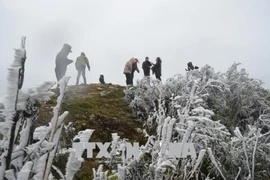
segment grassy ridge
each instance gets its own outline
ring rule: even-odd
[[[135,128],[142,128],[142,124],[134,120],[132,113],[128,106],[128,103],[123,99],[124,95],[123,91],[125,87],[117,85],[112,85],[90,84],[91,85],[69,86],[62,104],[61,112],[69,111],[69,114],[65,120],[65,123],[72,122],[75,129],[75,133],[82,130],[89,129],[95,129],[95,130],[90,140],[92,142],[111,142],[111,133],[117,133],[122,138],[128,138],[131,142],[136,141],[140,143],[140,144],[145,143],[146,140],[141,133],[137,132]],[[85,159],[81,171],[77,173],[75,179],[91,179],[92,175],[92,167],[98,168],[99,163],[96,162],[97,159]],[[52,116],[52,108],[56,103],[56,99],[52,99],[52,100],[42,105],[38,122],[38,125],[46,125]],[[63,156],[56,158],[56,162],[60,169],[64,171],[67,156]],[[62,136],[62,141],[67,141],[68,136],[67,132],[63,131]],[[98,150],[93,153],[98,153]]]

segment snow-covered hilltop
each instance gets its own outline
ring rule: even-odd
[[[134,177],[135,174],[143,179],[169,179],[173,177],[183,179],[209,179],[215,177],[219,179],[270,179],[270,141],[269,137],[270,133],[270,96],[269,91],[262,88],[262,83],[258,80],[249,77],[244,69],[238,70],[237,68],[239,64],[235,63],[224,73],[216,73],[213,68],[207,65],[200,69],[187,72],[186,76],[177,75],[169,79],[162,84],[158,81],[145,79],[139,82],[137,88],[126,90],[126,97],[130,102],[130,106],[133,110],[133,113],[140,117],[147,119],[145,124],[151,146],[147,146],[147,150],[142,153],[150,157],[146,163],[141,157],[137,159],[137,165],[130,166],[126,165],[125,177]],[[169,148],[168,143],[172,142],[179,143],[194,143],[197,153],[197,158],[169,158]],[[138,171],[139,167],[143,167]]]
[[[69,77],[64,76],[58,83],[60,96],[56,96],[52,88],[55,82],[45,82],[26,91],[19,90],[23,84],[23,61],[25,61],[25,50],[23,45],[21,49],[15,49],[15,60],[9,69],[7,93],[4,105],[0,107],[0,131],[1,135],[0,148],[0,179],[26,179],[93,179],[97,180],[108,179],[135,180],[186,179],[238,179],[242,180],[270,179],[270,92],[262,87],[261,81],[249,77],[244,69],[238,70],[239,63],[234,63],[225,73],[215,72],[213,68],[207,65],[199,69],[189,71],[184,75],[177,75],[162,82],[149,78],[144,78],[137,82],[137,86],[128,89],[119,85],[95,84],[76,86],[68,86]],[[140,142],[140,146],[132,146],[130,142]],[[83,143],[80,150],[73,144]],[[92,144],[85,145],[89,140]],[[82,150],[87,149],[87,153]]]

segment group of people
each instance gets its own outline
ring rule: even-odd
[[[68,59],[67,56],[72,52],[71,49],[72,47],[68,44],[64,44],[60,52],[57,54],[55,62],[56,62],[55,72],[57,80],[58,81],[64,77],[67,69],[67,66],[72,63],[73,63],[73,60]],[[85,84],[87,84],[86,79],[86,69],[87,67],[90,72],[90,68],[89,61],[84,52],[81,52],[80,56],[78,57],[77,57],[75,65],[77,72],[78,72],[76,80],[76,85],[78,85],[80,80],[81,75],[82,75],[84,83]],[[160,57],[156,57],[156,62],[155,64],[149,61],[149,57],[145,57],[145,61],[142,63],[142,67],[144,74],[144,76],[149,78],[150,76],[150,70],[152,70],[152,73],[155,74],[156,78],[160,80],[161,82],[161,61]],[[135,71],[140,72],[138,65],[139,62],[137,58],[131,58],[126,64],[124,69],[124,73],[126,77],[126,82],[127,86],[132,86],[133,84],[133,80]],[[100,83],[105,84],[104,77],[102,74],[99,79]]]
[[[67,66],[73,62],[74,61],[67,58],[68,54],[72,52],[71,50],[71,46],[67,44],[64,44],[60,52],[57,54],[56,59],[56,65],[55,70],[57,81],[58,81],[64,77],[67,69]],[[85,72],[86,66],[90,72],[90,68],[89,61],[84,52],[81,52],[81,54],[76,60],[75,67],[78,72],[78,74],[76,80],[76,85],[80,84],[79,83],[80,76],[82,75],[84,82],[85,85],[86,83],[86,79]]]
[[[145,61],[142,63],[142,67],[144,74],[145,77],[149,78],[150,76],[150,70],[152,70],[152,73],[155,74],[156,79],[159,79],[161,82],[161,65],[162,61],[161,61],[160,57],[158,57],[156,58],[156,62],[155,64],[149,61],[149,57],[145,57]],[[133,80],[135,71],[137,71],[139,74],[140,72],[138,68],[138,64],[139,62],[137,58],[132,57],[129,61],[126,62],[124,69],[124,73],[126,77],[126,85],[129,86],[133,86]]]
[[[57,81],[58,81],[64,77],[67,69],[67,66],[73,62],[73,60],[68,59],[67,56],[72,52],[71,50],[71,46],[67,44],[64,44],[60,52],[57,54],[56,59],[56,65],[55,70]],[[162,76],[161,65],[162,62],[159,56],[156,58],[156,62],[155,64],[149,61],[149,57],[145,57],[145,61],[142,63],[142,67],[144,74],[145,77],[149,78],[150,76],[150,70],[155,75],[156,79],[160,80],[161,82],[161,74]],[[86,79],[86,71],[85,73],[86,68],[86,66],[90,72],[90,68],[89,61],[84,52],[81,52],[81,54],[76,60],[75,66],[78,73],[77,75],[76,82],[76,86],[77,84],[78,86],[81,75],[82,75],[84,83],[85,84],[87,84]],[[140,74],[140,71],[138,67],[139,60],[136,58],[132,57],[129,61],[126,62],[124,69],[124,73],[126,77],[126,84],[129,88],[129,86],[133,86],[133,80],[135,71],[139,72]],[[200,68],[196,66],[193,66],[192,62],[189,62],[188,64],[187,62],[188,68],[186,71],[189,71]],[[101,84],[105,84],[104,78],[103,74],[102,76],[101,74],[99,80]]]

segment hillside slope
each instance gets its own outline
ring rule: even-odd
[[[64,131],[62,133],[62,143],[66,148],[71,147],[72,139],[77,132],[87,129],[96,129],[90,139],[91,142],[111,142],[111,133],[117,133],[122,138],[128,138],[131,142],[136,141],[141,144],[145,142],[145,139],[142,134],[135,129],[142,128],[142,124],[134,119],[126,101],[123,99],[124,95],[123,91],[125,87],[117,85],[112,85],[90,84],[91,85],[69,86],[62,104],[61,112],[69,111],[69,114],[65,120],[66,125],[67,124],[72,121],[75,132],[71,131],[70,132]],[[52,116],[52,107],[54,107],[56,103],[56,99],[55,98],[40,107],[40,114],[37,125],[47,125],[47,124]],[[97,168],[99,164],[96,163],[96,159],[88,159],[86,158],[81,171],[76,174],[76,179],[89,179],[92,175],[92,169],[93,167]],[[67,156],[61,156],[62,158],[56,158],[56,163],[61,170],[64,170]]]

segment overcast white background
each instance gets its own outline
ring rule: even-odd
[[[0,70],[1,74],[0,83],[0,97],[6,93],[6,85],[7,69],[13,60],[14,53],[13,48],[20,47],[21,36],[27,36],[26,44],[27,56],[25,75],[24,90],[44,81],[55,81],[55,57],[65,43],[71,44],[73,52],[68,57],[74,61],[83,50],[90,61],[91,71],[87,73],[88,83],[97,83],[100,74],[104,74],[106,82],[110,82],[116,84],[125,85],[125,78],[122,70],[127,60],[134,56],[140,60],[139,69],[146,55],[154,62],[156,57],[160,56],[162,60],[162,81],[174,75],[185,72],[187,62],[192,61],[194,65],[201,67],[208,64],[218,71],[226,71],[233,62],[242,62],[241,68],[246,68],[250,76],[265,81],[265,88],[270,88],[270,37],[270,0],[264,0],[187,0],[183,1],[179,0],[138,0],[134,1],[128,0],[99,1],[101,0],[73,1],[66,0],[60,1],[41,1],[37,0],[27,1],[0,0]],[[75,84],[76,72],[74,63],[68,66],[67,76],[71,76],[70,85]],[[135,74],[135,79],[143,78],[143,71],[139,74]]]

